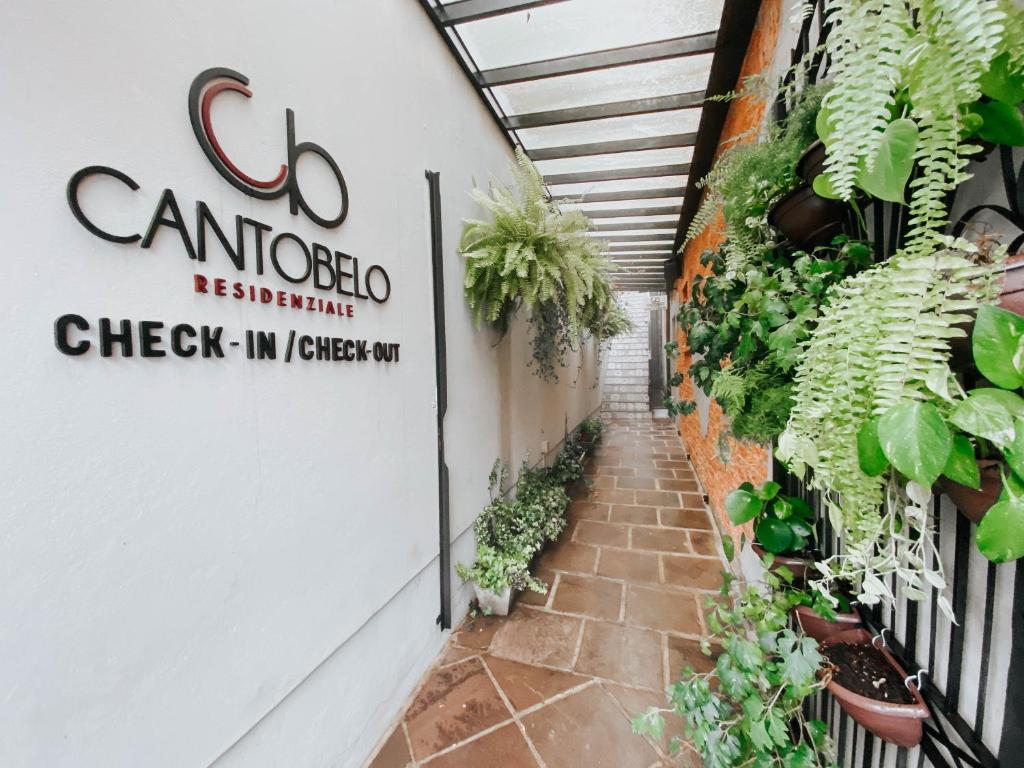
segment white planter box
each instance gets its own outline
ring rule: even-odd
[[[481,610],[492,615],[507,616],[509,611],[512,595],[512,591],[510,587],[506,587],[504,591],[499,594],[483,588],[474,583],[474,587],[477,599]]]

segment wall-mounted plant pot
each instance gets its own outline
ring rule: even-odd
[[[923,721],[931,716],[928,707],[916,686],[905,682],[907,675],[887,649],[873,645],[871,634],[862,628],[837,633],[822,645],[822,652],[836,668],[828,685],[828,690],[847,714],[863,727],[885,741],[904,747],[914,747],[920,743],[923,735]]]
[[[486,614],[501,616],[507,616],[509,612],[512,596],[512,591],[510,587],[506,587],[504,591],[500,593],[496,593],[481,587],[474,583],[474,588],[480,609]]]
[[[809,558],[802,558],[784,555],[773,555],[774,559],[770,570],[774,572],[784,565],[794,575],[794,580],[802,582],[806,580],[808,569],[813,569],[813,559]],[[762,560],[769,553],[763,548],[755,542],[751,542],[751,550]]]
[[[1024,253],[1019,253],[1008,257],[1005,262],[1003,280],[999,296],[996,303],[1001,308],[1024,316]],[[951,365],[954,370],[962,371],[973,367],[973,358],[971,336],[973,329],[973,321],[954,326],[964,330],[966,335],[950,339]]]
[[[810,606],[796,606],[794,611],[798,624],[805,634],[813,638],[820,643],[827,641],[839,633],[861,627],[862,623],[860,615],[855,611],[837,613],[835,622],[818,615]]]
[[[821,140],[815,140],[801,155],[796,166],[797,174],[809,185],[813,184],[814,179],[824,171],[827,155],[826,147]]]
[[[846,224],[848,209],[843,202],[820,197],[806,183],[782,197],[773,205],[768,215],[768,221],[794,245],[804,248],[812,248],[827,245],[838,235],[842,233]]]
[[[973,489],[944,477],[939,478],[938,487],[954,502],[961,513],[974,523],[979,523],[988,511],[996,502],[1002,490],[1002,482],[1001,478],[1002,462],[998,460],[977,460],[981,481],[979,489]]]

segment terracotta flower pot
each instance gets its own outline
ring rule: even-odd
[[[833,678],[828,684],[828,690],[844,710],[860,725],[885,741],[904,747],[917,746],[921,741],[923,733],[923,721],[930,717],[930,711],[916,686],[908,683],[907,688],[915,703],[901,704],[872,699],[854,692],[840,684]],[[871,645],[872,635],[865,629],[852,629],[835,634],[822,645],[826,656],[828,647],[840,644]],[[901,681],[908,676],[885,647],[878,649]]]
[[[802,558],[784,555],[774,555],[774,560],[770,569],[772,572],[777,571],[779,567],[785,566],[792,572],[795,581],[805,581],[808,569],[813,569],[813,560],[808,558]],[[768,552],[755,542],[751,542],[751,549],[762,559]]]
[[[1007,257],[1004,267],[1003,283],[996,303],[1001,308],[1024,316],[1024,252]],[[951,359],[950,363],[954,370],[962,371],[973,367],[973,357],[971,337],[973,330],[973,321],[955,326],[963,329],[967,335],[950,339]]]
[[[783,234],[792,244],[805,248],[810,248],[828,245],[834,237],[842,233],[847,219],[847,206],[840,201],[827,199],[817,195],[808,185],[804,184],[781,198],[773,205],[768,215],[768,222]]]
[[[827,155],[827,151],[824,143],[820,140],[816,140],[803,152],[797,163],[796,168],[797,173],[808,185],[813,184],[814,179],[821,174],[824,170]]]
[[[937,484],[946,495],[954,502],[961,513],[974,523],[979,523],[986,513],[996,502],[1002,490],[1001,470],[1002,462],[998,460],[982,460],[977,461],[981,480],[980,489],[973,489],[944,477],[940,477]]]
[[[803,632],[822,644],[839,633],[860,627],[862,623],[860,616],[855,610],[848,613],[837,613],[835,622],[831,621],[819,615],[811,608],[807,606],[797,606],[794,611],[798,623]]]

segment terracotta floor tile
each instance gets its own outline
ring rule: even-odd
[[[439,664],[443,666],[454,663],[479,654],[480,650],[476,649],[462,648],[450,642]]]
[[[702,631],[699,616],[700,612],[696,596],[692,593],[628,585],[626,597],[626,623],[652,629],[700,635]]]
[[[681,469],[677,468],[674,472],[674,478],[682,479],[696,480],[696,474],[691,467]]]
[[[503,620],[501,617],[487,616],[482,616],[475,619],[469,618],[465,621],[461,628],[454,633],[454,641],[461,646],[483,650],[487,649],[495,633],[501,625]]]
[[[649,630],[600,622],[588,621],[585,626],[579,658],[574,671],[593,675],[629,685],[656,690],[662,689],[662,668],[661,635]]]
[[[587,500],[589,501],[575,501],[571,502],[567,510],[567,516],[569,520],[590,520],[607,521],[609,514],[610,504],[606,503],[601,503]]]
[[[552,610],[582,615],[616,622],[619,617],[622,595],[622,584],[592,577],[564,574],[559,579],[557,589],[552,602]]]
[[[703,495],[698,493],[681,493],[681,506],[686,509],[703,510],[706,508],[706,504]]]
[[[594,489],[603,488],[615,488],[617,477],[604,475],[596,476],[597,475],[589,477],[590,494],[592,495]]]
[[[662,560],[664,575],[665,584],[702,590],[717,591],[722,583],[722,573],[724,566],[721,561],[707,558],[679,555],[663,555]]]
[[[666,708],[668,704],[665,694],[629,688],[611,683],[601,683],[618,702],[625,711],[630,719],[644,713],[651,707]],[[683,740],[683,719],[671,713],[665,713],[664,717],[665,727],[663,737],[655,742],[665,755],[669,755],[669,747],[672,736]]]
[[[521,606],[513,611],[496,634],[490,646],[491,654],[527,663],[533,663],[569,669],[572,664],[582,619],[543,612]]]
[[[649,490],[653,490],[657,489],[657,480],[653,478],[643,477],[619,477],[617,481],[617,487],[624,489]]]
[[[414,756],[420,760],[501,722],[509,718],[511,713],[502,701],[479,659],[470,659],[438,670],[430,676],[406,713],[406,723]]]
[[[658,554],[606,548],[602,550],[598,568],[599,575],[631,581],[656,583],[660,582]]]
[[[711,530],[711,520],[706,510],[702,507],[701,509],[691,509],[663,508],[659,510],[660,522],[663,526],[702,529]]]
[[[635,549],[677,553],[690,553],[690,548],[686,532],[680,530],[660,528],[648,528],[638,527],[633,530],[631,547]]]
[[[594,521],[582,520],[576,526],[574,538],[579,543],[625,547],[628,545],[629,536],[628,527],[624,525],[604,523]]]
[[[656,751],[640,736],[633,734],[629,723],[610,694],[598,685],[594,685],[532,713],[523,719],[528,735],[549,768],[646,768],[659,760]]]
[[[684,668],[688,666],[699,672],[707,672],[714,668],[716,657],[704,655],[700,649],[699,641],[691,639],[668,635],[667,639],[668,645],[668,670],[669,678],[666,682],[666,686],[679,679]]]
[[[593,501],[617,504],[635,504],[635,491],[631,490],[617,489],[605,489],[596,489],[593,495]]]
[[[393,731],[374,759],[367,768],[406,768],[412,761],[408,746],[400,724]]]
[[[559,571],[576,572],[590,574],[594,573],[597,556],[597,547],[579,543],[566,539],[561,539],[551,545],[547,551],[540,557],[540,566]]]
[[[658,510],[654,507],[638,506],[616,505],[612,505],[610,520],[614,523],[624,523],[646,525],[658,525]]]
[[[689,531],[689,536],[694,553],[715,557],[719,556],[714,534],[710,532]]]
[[[519,728],[513,722],[454,750],[424,763],[432,768],[481,768],[486,765],[496,768],[536,768],[537,764]]]
[[[501,689],[517,711],[531,707],[559,694],[588,682],[590,678],[567,672],[558,671],[494,657],[486,657],[486,663]]]
[[[683,470],[689,469],[689,462],[684,460],[674,459],[669,459],[665,460],[656,460],[656,466],[660,468],[678,469]]]
[[[650,506],[663,506],[674,507],[679,506],[679,493],[670,491],[646,491],[642,490],[636,492],[636,504]]]
[[[694,493],[700,493],[699,485],[696,480],[669,478],[657,479],[657,487],[662,490],[675,491]]]

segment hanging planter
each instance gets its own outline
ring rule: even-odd
[[[805,582],[808,570],[813,570],[814,564],[814,559],[810,557],[803,557],[788,555],[773,555],[773,561],[769,571],[776,572],[782,567],[786,568],[792,573],[795,582]],[[762,560],[769,552],[756,543],[751,542],[751,550]]]
[[[799,247],[810,249],[827,245],[838,235],[843,232],[847,219],[847,206],[842,201],[827,199],[816,194],[809,185],[803,184],[779,199],[772,207],[768,215],[768,222],[793,244]]]
[[[827,155],[827,150],[824,143],[819,139],[811,144],[801,155],[797,163],[796,169],[799,176],[809,185],[813,185],[814,180],[824,171]]]
[[[794,610],[794,614],[802,631],[820,643],[824,643],[840,633],[861,627],[862,623],[859,613],[854,610],[847,612],[837,612],[835,621],[831,621],[820,615],[809,606],[799,605]]]
[[[1007,257],[1005,264],[1000,292],[996,302],[999,307],[1024,317],[1024,252]],[[957,371],[964,371],[974,367],[971,345],[971,337],[974,327],[974,322],[966,322],[955,326],[965,331],[965,335],[949,339],[951,354],[950,366]]]
[[[988,511],[996,502],[1002,490],[1001,474],[1003,466],[1002,461],[991,459],[978,459],[977,463],[980,476],[980,488],[976,489],[963,485],[944,476],[940,477],[938,483],[939,488],[954,502],[961,513],[974,523],[979,523]]]
[[[823,644],[822,651],[835,668],[827,688],[846,713],[860,725],[883,740],[904,747],[914,747],[920,743],[923,735],[923,721],[930,716],[930,712],[920,692],[884,645],[880,648],[866,629],[855,629],[836,633]]]

